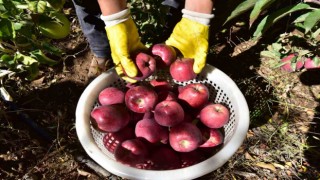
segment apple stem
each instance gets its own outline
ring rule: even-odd
[[[179,141],[181,142],[179,143],[181,147],[185,147],[184,148],[189,146],[190,143],[186,140],[181,140],[183,141]]]
[[[221,112],[221,108],[217,107],[216,106],[216,110],[215,108],[216,112]]]

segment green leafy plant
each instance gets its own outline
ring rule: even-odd
[[[245,0],[237,6],[226,20],[224,24],[225,24],[234,19],[245,13],[250,14],[248,19],[250,28],[255,28],[253,35],[253,39],[258,39],[262,37],[267,31],[281,19],[285,17],[295,17],[290,21],[289,19],[289,23],[294,21],[294,18],[298,15],[299,22],[303,21],[303,25],[307,32],[314,28],[319,22],[320,18],[319,13],[319,9],[312,6],[319,6],[312,3],[306,3],[299,1],[290,1],[290,2],[283,0],[278,1],[274,0]],[[286,27],[283,27],[284,31],[286,30]]]
[[[290,54],[296,54],[295,62],[296,61],[304,61],[309,58],[313,60],[317,66],[318,64],[320,52],[320,43],[319,38],[320,28],[318,22],[320,18],[320,10],[314,10],[312,11],[301,15],[292,22],[296,29],[291,32],[281,34],[277,40],[277,41],[268,46],[266,50],[261,52],[261,56],[268,57],[274,60],[279,63],[274,63],[274,67],[279,67],[284,64],[279,61]],[[295,61],[292,65],[294,66]]]
[[[253,29],[252,40],[258,40],[265,36],[267,31],[272,28],[282,19],[286,18],[284,22],[286,26],[276,27],[280,30],[278,38],[276,38],[272,44],[267,47],[267,49],[261,52],[261,56],[270,58],[271,60],[272,67],[276,68],[281,67],[287,63],[282,61],[291,54],[295,54],[295,58],[291,60],[292,69],[296,69],[297,62],[304,63],[307,59],[311,59],[317,62],[320,52],[319,53],[320,16],[320,12],[318,1],[309,0],[304,2],[298,1],[289,1],[281,0],[277,1],[273,0],[245,0],[236,6],[224,23],[225,24],[245,14],[248,19],[249,28]]]
[[[313,52],[313,56],[315,56],[320,55],[320,28],[320,9],[316,9],[314,10],[303,14],[296,19],[293,23],[298,31],[299,31],[300,38],[300,42],[301,42],[307,46],[310,51]]]
[[[305,59],[308,58],[312,58],[317,56],[314,53],[314,47],[308,44],[308,40],[304,38],[303,34],[299,33],[296,31],[293,32],[281,34],[275,42],[269,45],[268,45],[266,50],[260,52],[260,56],[269,58],[269,63],[272,68],[278,68],[286,64],[286,62],[282,62],[281,60],[287,57],[292,54],[294,54],[294,58],[291,59],[290,62],[292,69],[295,69],[297,63],[300,62],[304,63]]]
[[[132,16],[139,29],[139,31],[141,34],[141,41],[147,45],[147,46],[150,45],[154,44],[158,42],[162,39],[164,34],[167,30],[166,24],[167,22],[166,18],[167,18],[166,14],[168,13],[169,9],[168,7],[161,4],[163,0],[131,0],[129,1],[130,5],[130,8]]]
[[[40,65],[46,65],[53,66],[59,62],[53,59],[62,55],[62,51],[51,43],[52,39],[60,39],[65,37],[69,34],[70,28],[70,23],[63,13],[60,12],[65,2],[64,0],[50,0],[46,1],[42,0],[0,0],[0,71],[10,71],[20,75],[27,80],[31,80],[37,77]]]

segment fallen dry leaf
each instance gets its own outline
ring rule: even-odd
[[[311,117],[314,117],[315,113],[315,111],[311,109],[310,109],[306,111],[307,115]]]
[[[291,171],[287,170],[289,171],[286,171],[287,175],[290,176],[291,176]]]
[[[274,166],[281,169],[285,169],[285,166],[282,165],[277,163],[273,163]]]
[[[234,173],[238,175],[242,176],[248,179],[258,178],[258,176],[256,174],[247,172],[239,171],[235,171]]]
[[[286,162],[285,164],[287,165],[285,166],[292,167],[292,162]]]
[[[31,84],[35,86],[37,86],[41,85],[44,81],[45,76],[42,77],[32,81]]]
[[[303,172],[303,173],[307,172],[308,168],[305,166],[301,165],[299,169],[298,168],[298,172]]]
[[[309,131],[309,127],[307,126],[303,125],[298,128],[301,132],[306,133]]]
[[[241,145],[237,151],[237,153],[241,153],[242,154],[245,150],[245,148],[243,144],[242,147]]]
[[[276,169],[274,165],[269,163],[259,162],[260,163],[256,163],[256,166],[267,169],[274,171],[276,171]]]
[[[251,130],[250,129],[247,133],[246,137],[249,138],[254,136],[255,135],[253,131]]]
[[[78,174],[82,176],[89,177],[91,176],[91,173],[88,172],[77,168]]]
[[[253,162],[254,158],[247,152],[245,154],[245,158],[248,160],[252,160]]]

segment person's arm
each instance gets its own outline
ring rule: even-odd
[[[100,7],[102,14],[100,18],[104,21],[107,35],[110,44],[112,60],[113,60],[116,72],[120,77],[129,82],[136,82],[135,77],[137,76],[138,72],[137,68],[134,62],[132,61],[131,56],[134,53],[146,49],[146,47],[141,43],[137,27],[130,15],[130,10],[127,6],[127,0],[97,0]]]
[[[211,14],[213,9],[214,4],[214,0],[186,0],[185,3],[185,9],[191,11],[202,13],[209,14]]]
[[[105,16],[109,15],[114,14],[123,10],[127,8],[127,1],[125,0],[98,0],[98,3],[99,5],[103,16]]]
[[[186,0],[184,9],[182,9],[182,17],[181,22],[177,23],[170,37],[165,43],[178,49],[184,57],[189,58],[193,58],[194,60],[193,70],[197,74],[201,72],[206,63],[206,59],[208,50],[209,28],[210,22],[214,16],[212,13],[214,2],[214,0]]]

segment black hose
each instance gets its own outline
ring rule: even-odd
[[[19,111],[19,107],[13,102],[4,100],[5,104],[9,109],[11,111],[16,111],[19,119],[20,119],[29,126],[41,137],[49,143],[52,143],[55,138],[46,130],[40,126],[25,113]],[[79,162],[84,164],[86,165],[93,170],[98,174],[103,175],[101,176],[107,177],[111,175],[111,174],[99,165],[98,164],[82,155],[76,155],[75,159]]]
[[[37,134],[43,138],[48,142],[52,142],[54,140],[53,136],[49,133],[43,128],[41,127],[34,121],[25,113],[20,112],[18,106],[13,102],[8,101],[4,101],[5,103],[5,105],[7,105],[10,111],[16,111],[19,118],[20,119],[25,123],[31,127]]]

